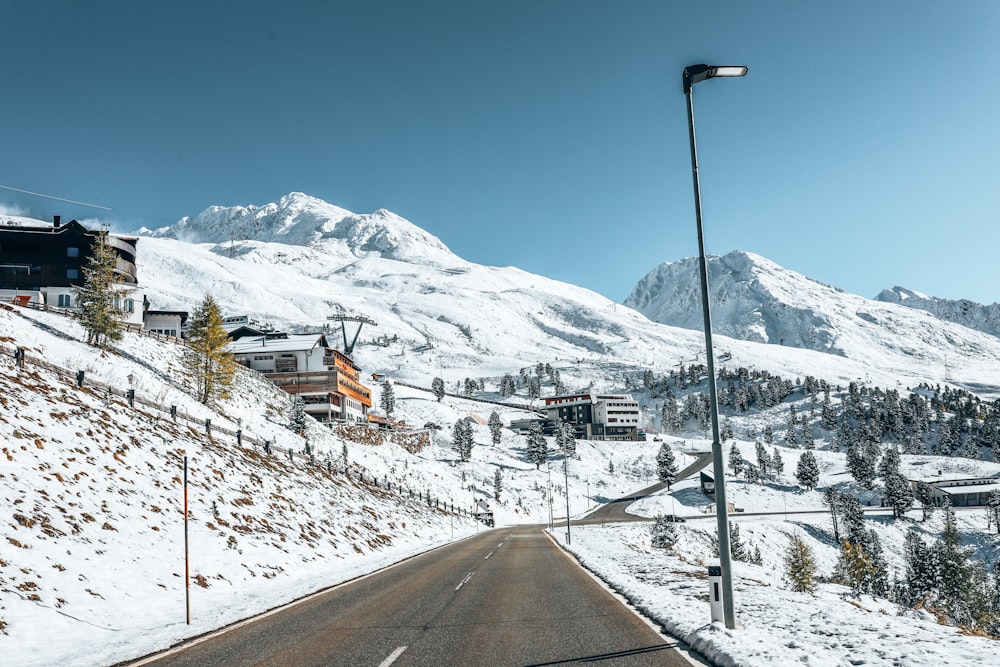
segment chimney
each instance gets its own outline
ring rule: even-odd
[[[54,215],[53,218],[53,228],[55,229],[59,229],[61,224],[61,216],[59,215]]]

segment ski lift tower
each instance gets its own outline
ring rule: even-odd
[[[357,342],[361,329],[364,324],[368,324],[372,326],[377,326],[377,323],[372,319],[362,316],[356,316],[340,314],[331,316],[326,319],[340,322],[341,326],[344,344],[344,354],[350,357]],[[350,343],[347,342],[346,322],[358,322],[358,327]]]

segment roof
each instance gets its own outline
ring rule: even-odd
[[[227,350],[234,354],[271,353],[280,352],[307,351],[319,347],[326,348],[326,340],[324,334],[288,334],[287,338],[244,337],[232,342],[227,346]]]
[[[977,494],[990,492],[994,490],[1000,490],[1000,486],[996,482],[991,484],[986,484],[959,486],[941,487],[936,488],[939,491],[951,495],[961,495],[973,493]]]

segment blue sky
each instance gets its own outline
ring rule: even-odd
[[[656,264],[697,254],[682,74],[683,66],[701,62],[750,65],[747,78],[705,81],[694,88],[707,252],[750,251],[822,281],[868,297],[895,284],[942,297],[997,303],[998,193],[1000,189],[1000,3],[991,0],[944,2],[920,0],[711,2],[544,0],[310,2],[212,1],[158,3],[41,1],[3,3],[0,66],[5,95],[0,111],[0,185],[110,207],[106,211],[0,189],[0,208],[38,217],[102,218],[118,228],[165,225],[214,205],[263,204],[299,190],[359,213],[387,207],[439,237],[463,258],[489,265],[514,265],[621,299]]]

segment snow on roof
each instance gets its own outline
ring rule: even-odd
[[[938,491],[951,495],[957,495],[985,493],[1000,489],[1000,485],[995,483],[973,485],[938,487]]]
[[[245,354],[257,352],[265,353],[300,351],[309,350],[316,347],[325,347],[325,335],[317,333],[312,334],[290,334],[285,338],[278,338],[250,337],[241,338],[229,344],[228,350],[235,354]]]

